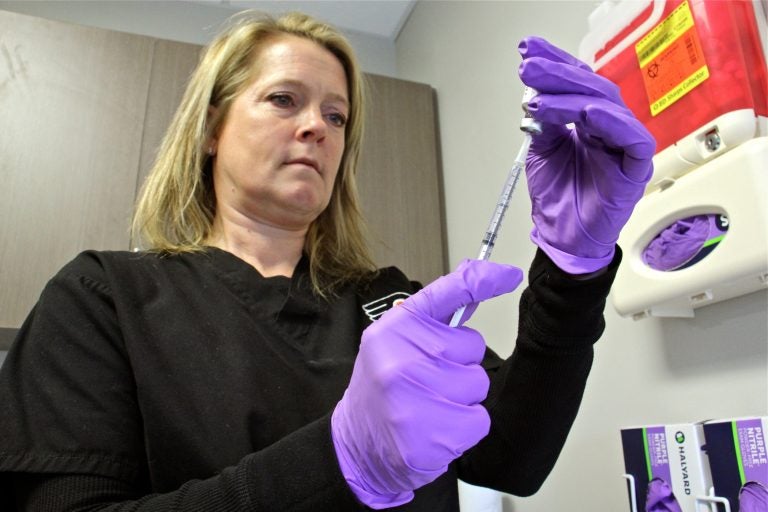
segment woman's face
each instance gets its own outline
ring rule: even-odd
[[[340,61],[326,49],[306,39],[286,34],[267,44],[258,55],[259,72],[256,77],[234,101],[213,142],[216,153],[213,163],[213,179],[217,204],[217,216],[224,210],[244,222],[254,221],[273,227],[292,230],[305,230],[328,205],[345,146],[345,127],[349,109],[346,74]]]

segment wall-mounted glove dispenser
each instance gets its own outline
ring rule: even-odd
[[[673,317],[693,317],[695,308],[768,288],[768,136],[749,141],[671,182],[666,188],[653,191],[643,196],[618,240],[626,255],[613,285],[612,302],[620,315],[638,319],[650,316]],[[681,254],[675,254],[675,244],[684,249]]]

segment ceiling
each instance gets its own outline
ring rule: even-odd
[[[379,37],[394,41],[407,19],[417,0],[282,0],[260,1],[220,0],[197,0],[201,3],[211,4],[237,11],[251,9],[256,9],[272,13],[280,13],[292,10],[302,11],[325,21],[343,30],[352,31],[372,36]]]

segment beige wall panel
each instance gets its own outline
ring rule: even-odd
[[[0,175],[3,185],[0,189],[0,327],[17,327],[28,313],[48,278],[84,248],[124,249],[128,247],[128,223],[137,176],[151,60],[152,40],[148,38],[66,24],[0,11]]]
[[[426,284],[445,272],[443,215],[434,93],[430,86],[376,75],[368,75],[370,98],[365,142],[358,177],[362,205],[371,233],[371,240],[377,264],[381,266],[396,265],[411,278]]]
[[[147,102],[147,107],[141,153],[141,163],[139,173],[139,184],[141,184],[151,168],[164,135],[180,103],[188,81],[197,64],[202,47],[198,45],[162,40],[154,40],[154,46],[151,73],[151,79]]]

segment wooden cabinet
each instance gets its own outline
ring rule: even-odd
[[[199,56],[199,46],[80,26],[0,11],[0,175],[3,185],[0,189],[0,334],[21,325],[47,280],[63,265],[84,249],[128,249],[130,245],[128,227],[136,193],[154,158],[156,150]],[[433,89],[425,85],[369,74],[371,98],[364,152],[358,176],[364,212],[370,223],[375,255],[380,265],[397,265],[413,278],[427,283],[445,271],[440,178]]]
[[[18,327],[31,308],[48,278],[84,248],[116,249],[128,248],[127,222],[133,205],[145,114],[152,53],[152,39],[67,24],[0,11],[0,178],[3,185],[0,189],[0,327]]]
[[[143,127],[143,133],[138,178],[137,182],[139,186],[146,177],[154,162],[157,150],[163,137],[182,98],[188,80],[198,62],[202,47],[191,44],[155,39],[153,43],[153,56],[151,65],[149,86],[146,101],[146,108],[147,114]]]
[[[363,209],[371,231],[371,243],[377,263],[382,266],[396,265],[411,278],[426,284],[446,272],[446,258],[443,204],[434,90],[428,85],[375,75],[368,75],[370,98],[365,137],[358,174],[358,183]]]

